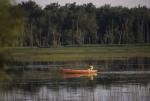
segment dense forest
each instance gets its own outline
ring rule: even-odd
[[[150,9],[144,6],[140,6],[133,8],[129,8],[120,6],[116,7],[112,7],[109,5],[105,5],[101,7],[97,8],[91,3],[80,5],[76,5],[76,3],[68,4],[61,6],[57,3],[53,3],[48,5],[43,8],[38,5],[32,1],[23,2],[10,8],[14,14],[16,10],[20,10],[23,17],[21,20],[21,30],[15,42],[12,46],[19,46],[24,47],[22,46],[38,47],[42,47],[59,46],[68,45],[99,44],[125,44],[146,43],[150,43]]]

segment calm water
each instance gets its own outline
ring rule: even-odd
[[[0,82],[0,101],[149,101],[150,97],[150,58],[134,58],[119,59],[113,59],[95,61],[93,60],[77,62],[44,62],[32,63],[34,62],[28,63],[17,63],[17,62],[10,66],[11,68],[15,68],[15,71],[11,69],[4,75],[10,78],[6,81]],[[67,74],[60,73],[59,68],[86,68],[90,65],[94,65],[97,70],[99,70],[98,74],[90,75]]]

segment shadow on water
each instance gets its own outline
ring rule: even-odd
[[[4,75],[10,78],[5,81],[0,81],[0,101],[149,101],[150,97],[150,67],[149,69],[150,63],[150,58],[128,58],[130,59],[119,60],[121,59],[115,60],[111,59],[107,60],[94,61],[94,60],[90,61],[72,62],[64,62],[66,63],[58,62],[54,62],[24,63],[20,63],[16,62],[6,69]],[[87,69],[90,64],[95,65],[95,68],[100,71],[96,75],[82,74],[66,74],[60,73],[59,68],[78,68],[78,69],[82,68]]]

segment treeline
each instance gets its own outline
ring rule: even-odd
[[[141,7],[129,8],[119,6],[117,7],[112,7],[109,5],[105,5],[101,7],[97,8],[91,3],[87,4],[80,5],[76,5],[76,3],[68,4],[64,5],[66,6],[61,6],[57,3],[53,3],[48,5],[44,8],[42,8],[34,2],[33,1],[29,1],[27,2],[23,2],[15,7],[14,6],[15,10],[17,8],[24,11],[23,12],[24,14],[22,22],[23,26],[21,34],[17,39],[15,45],[20,46],[28,46],[33,47],[31,46],[44,47],[55,46],[68,45],[72,45],[76,44],[80,45],[85,44],[123,44],[146,43],[150,43],[150,8],[145,7]]]
[[[16,41],[16,36],[17,38],[19,34],[17,34],[21,32],[19,31],[22,31],[21,25],[23,28],[22,23],[23,22],[22,19],[23,14],[21,12],[22,10],[17,9],[17,7],[12,6],[11,2],[14,2],[14,0],[0,0],[0,54],[3,52],[1,52],[3,47],[10,45],[12,45],[12,43]],[[2,57],[1,54],[0,57]]]

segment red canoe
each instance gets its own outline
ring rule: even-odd
[[[80,70],[68,69],[63,69],[61,70],[65,73],[73,73],[71,74],[75,73],[82,74],[92,73],[96,73],[98,71],[96,70]]]
[[[73,78],[86,77],[92,77],[97,76],[97,73],[81,73],[83,74],[79,73],[81,74],[77,73],[63,73],[62,77],[63,76],[65,78]]]

